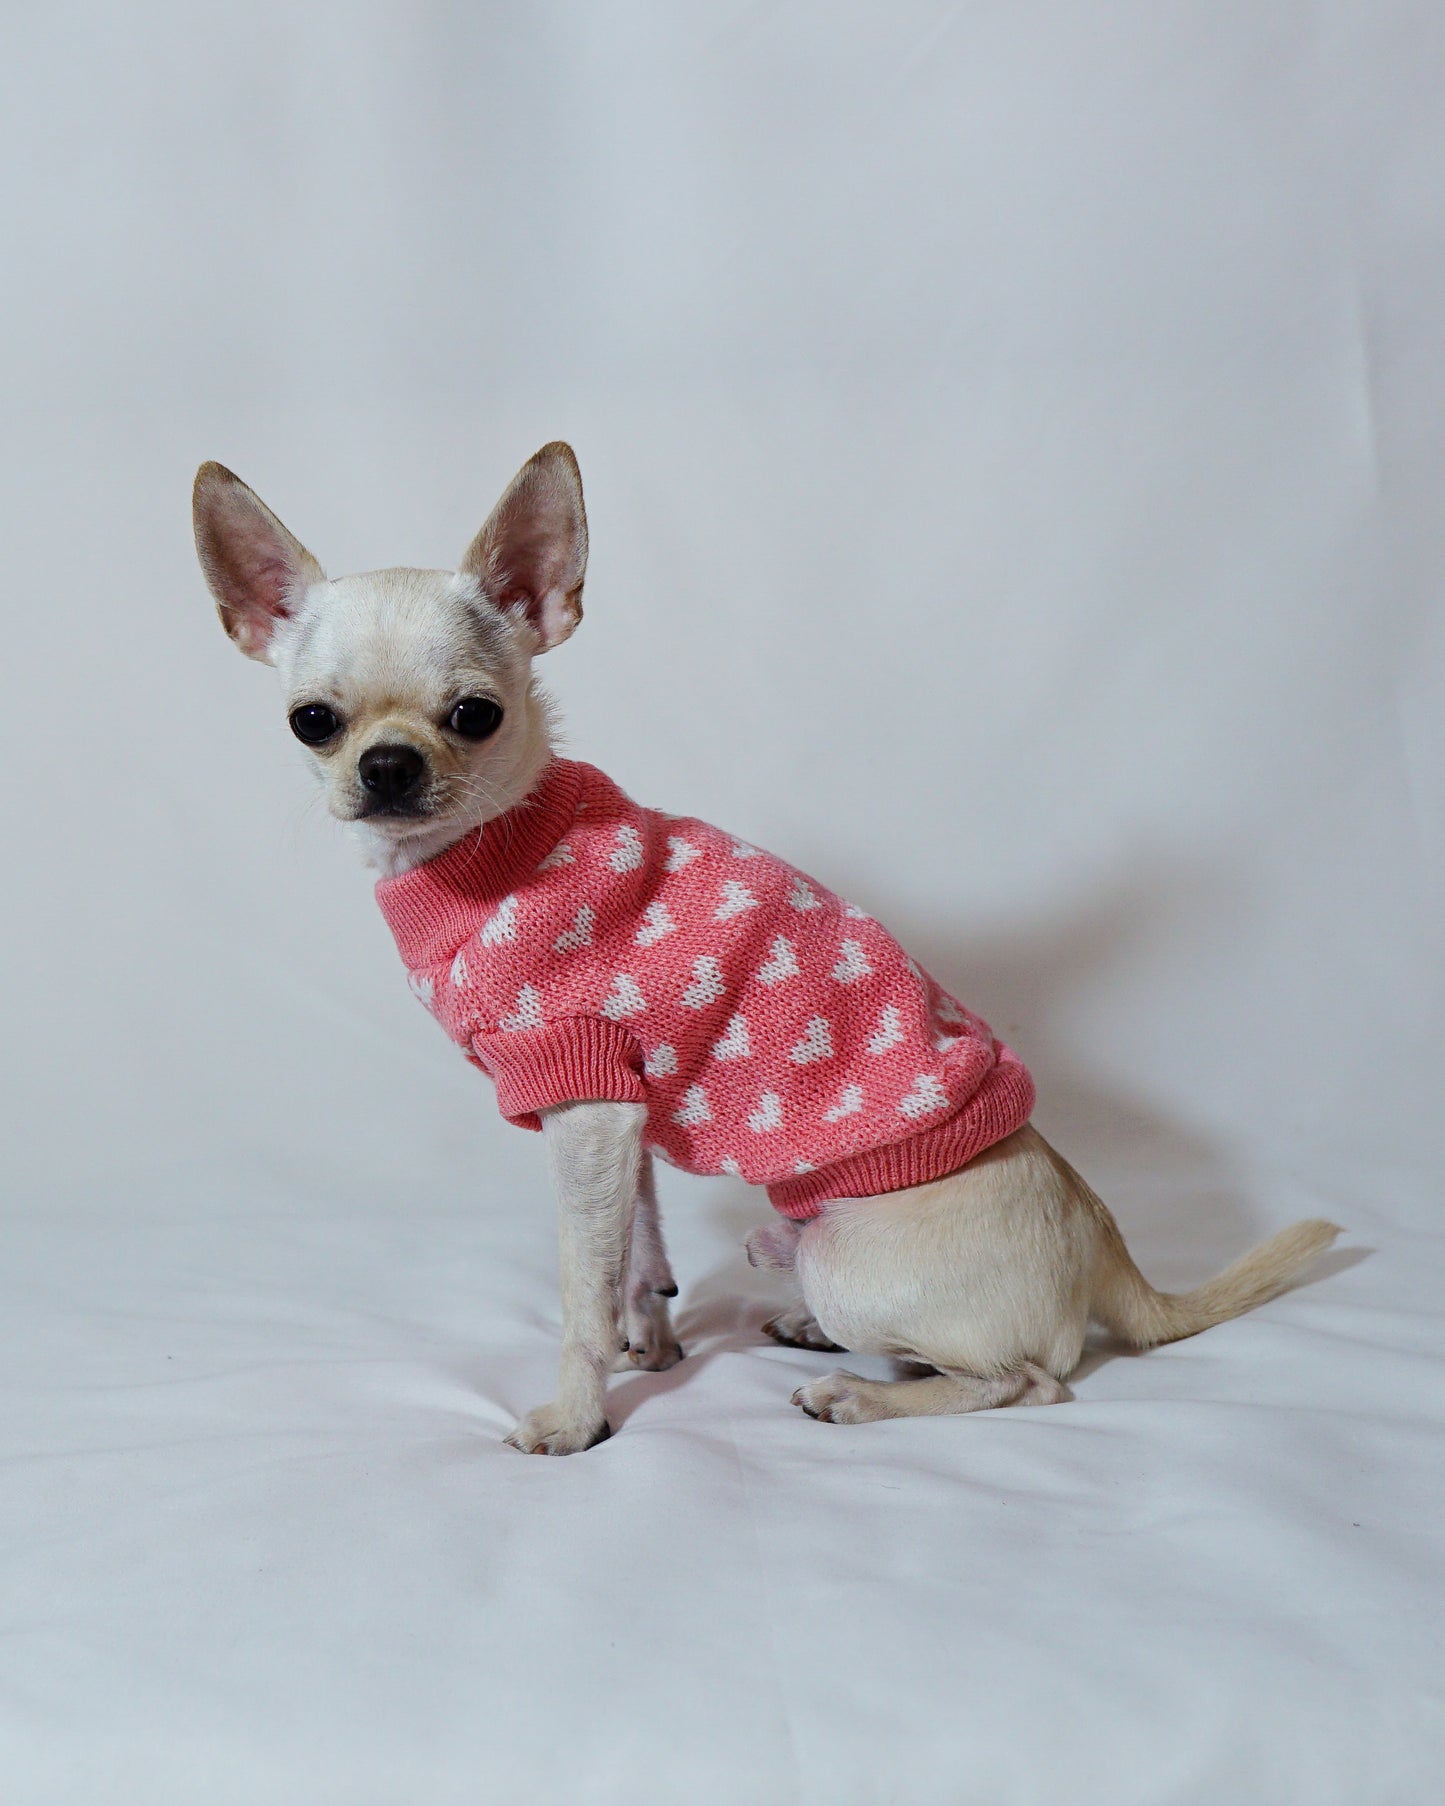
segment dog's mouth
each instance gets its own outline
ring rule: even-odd
[[[415,821],[428,819],[433,813],[431,806],[425,803],[400,801],[386,802],[368,800],[360,805],[353,819],[373,821]]]
[[[447,784],[432,782],[419,795],[387,798],[352,793],[334,799],[331,810],[337,818],[347,823],[364,823],[369,828],[397,840],[453,826],[462,831],[495,811],[479,812],[470,807],[467,796],[455,796]]]
[[[434,825],[438,814],[435,805],[429,801],[404,799],[384,800],[369,798],[351,799],[334,810],[339,819],[349,822],[364,822],[370,827],[399,836]]]

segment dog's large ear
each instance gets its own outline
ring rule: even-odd
[[[588,538],[579,467],[571,447],[554,441],[537,452],[517,473],[462,560],[460,570],[475,577],[490,600],[501,607],[520,610],[537,638],[537,651],[546,651],[569,637],[582,617],[581,595],[587,563]]]
[[[240,479],[219,463],[207,462],[198,469],[193,492],[194,531],[198,557],[227,633],[247,656],[269,663],[271,642],[278,624],[293,613],[308,585],[326,580],[321,565]]]

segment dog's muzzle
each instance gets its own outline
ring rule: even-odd
[[[359,783],[380,809],[412,811],[427,769],[425,757],[416,749],[406,744],[381,744],[369,748],[359,756],[357,771]]]

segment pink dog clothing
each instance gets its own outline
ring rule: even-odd
[[[648,1144],[671,1163],[697,1174],[731,1173],[762,1186],[783,1215],[806,1220],[833,1198],[882,1194],[945,1176],[1028,1121],[1035,1095],[1027,1069],[988,1029],[917,966],[878,923],[773,856],[699,821],[639,807],[595,767],[557,759],[526,802],[413,871],[378,883],[377,896],[418,994],[472,1061],[493,1077],[503,1115],[536,1130],[542,1108],[576,1099],[643,1103]]]

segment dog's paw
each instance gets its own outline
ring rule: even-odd
[[[662,1331],[649,1330],[629,1342],[618,1358],[614,1371],[639,1370],[653,1372],[666,1371],[679,1363],[684,1357],[684,1351],[668,1326]]]
[[[801,1386],[792,1396],[791,1402],[815,1420],[832,1423],[853,1424],[877,1421],[893,1414],[881,1407],[876,1395],[877,1389],[858,1376],[839,1370]]]
[[[685,1356],[673,1330],[667,1296],[649,1290],[628,1303],[623,1315],[621,1349],[613,1365],[613,1371],[664,1371],[678,1364]]]
[[[605,1419],[582,1424],[567,1421],[556,1404],[547,1404],[531,1410],[505,1439],[506,1444],[526,1454],[563,1455],[584,1451],[607,1439],[611,1431]]]
[[[802,1225],[787,1219],[757,1228],[749,1233],[744,1244],[746,1257],[750,1265],[757,1268],[785,1271],[793,1271]]]
[[[781,1312],[762,1325],[763,1332],[782,1345],[826,1352],[840,1352],[840,1346],[829,1339],[804,1305],[798,1304]]]

